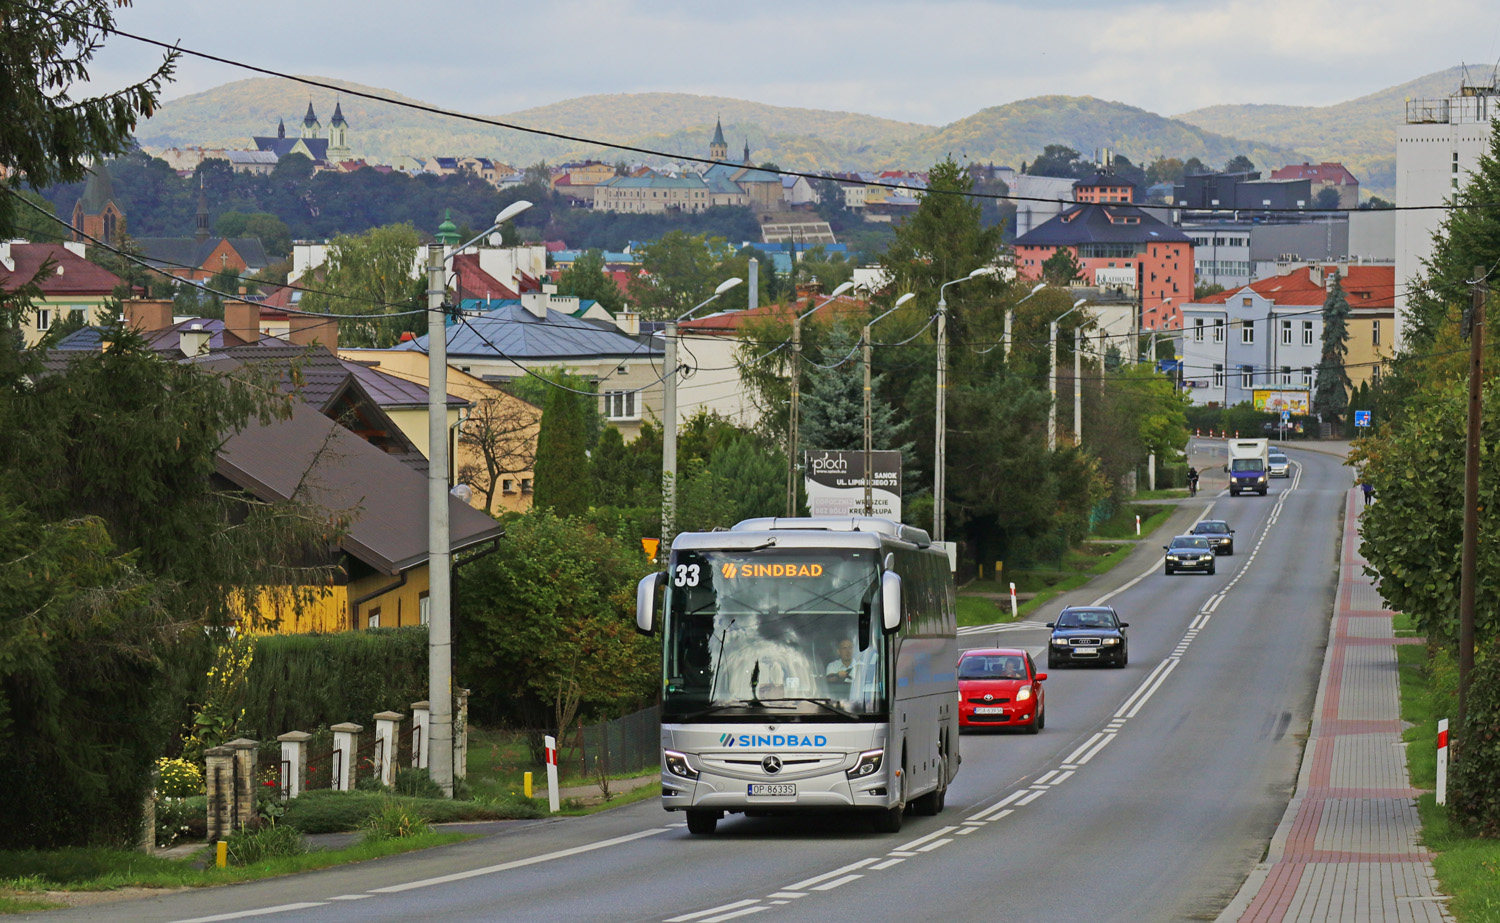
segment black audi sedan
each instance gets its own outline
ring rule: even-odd
[[[1170,575],[1182,570],[1196,570],[1211,575],[1215,573],[1215,553],[1210,546],[1206,536],[1189,534],[1176,536],[1171,540],[1171,544],[1163,547],[1166,552],[1164,566],[1165,574]]]
[[[1052,631],[1048,646],[1047,665],[1049,669],[1080,663],[1107,663],[1117,668],[1124,668],[1128,661],[1128,640],[1125,631],[1129,624],[1120,620],[1117,612],[1112,606],[1080,606],[1064,608],[1055,621],[1046,624]]]

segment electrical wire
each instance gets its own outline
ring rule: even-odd
[[[85,19],[17,1],[18,6],[46,16],[69,20],[100,31],[181,54],[362,99],[462,121],[565,141],[654,157],[685,161],[711,166],[741,167],[745,165],[691,155],[675,154],[644,147],[602,140],[462,113],[408,100],[404,100],[287,73],[171,43],[128,32],[114,26],[101,26]],[[844,185],[882,188],[912,193],[949,195],[959,197],[1015,202],[1057,203],[1057,199],[926,187],[918,190],[895,183],[876,180],[850,179],[776,167],[755,169],[775,175],[819,181],[829,180]],[[1439,205],[1393,206],[1393,210],[1410,211],[1438,210],[1447,211],[1494,207],[1500,203],[1451,203]],[[1144,203],[1121,203],[1126,207],[1144,210],[1182,210],[1181,206]],[[1265,208],[1241,210],[1262,213],[1310,214],[1306,208]],[[1319,209],[1311,214],[1349,212],[1359,209]],[[1103,207],[1110,207],[1110,203],[1098,203]]]

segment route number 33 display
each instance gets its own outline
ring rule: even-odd
[[[676,567],[674,578],[674,585],[678,587],[695,587],[699,585],[700,579],[700,564],[680,565]]]

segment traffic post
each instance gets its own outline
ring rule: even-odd
[[[1014,582],[1009,584],[1009,595],[1012,620],[1014,621],[1018,616],[1016,588]]]
[[[1447,773],[1448,765],[1448,719],[1439,719],[1438,724],[1437,745],[1436,782],[1436,803],[1441,806],[1446,804]]]
[[[1136,514],[1135,519],[1135,531],[1138,538],[1141,534],[1141,518],[1139,514]]]
[[[556,739],[548,734],[544,739],[546,751],[546,763],[549,798],[549,808],[551,813],[558,813],[560,809],[560,796],[558,784],[557,749]]]

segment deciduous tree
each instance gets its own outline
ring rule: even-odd
[[[412,277],[420,238],[410,224],[398,224],[374,229],[362,235],[341,235],[331,240],[324,268],[324,276],[316,291],[306,292],[301,309],[312,312],[346,315],[353,319],[340,322],[340,343],[346,345],[386,348],[395,344],[402,328],[383,316],[402,311],[418,310],[426,305],[420,293],[425,291],[425,281]]]

